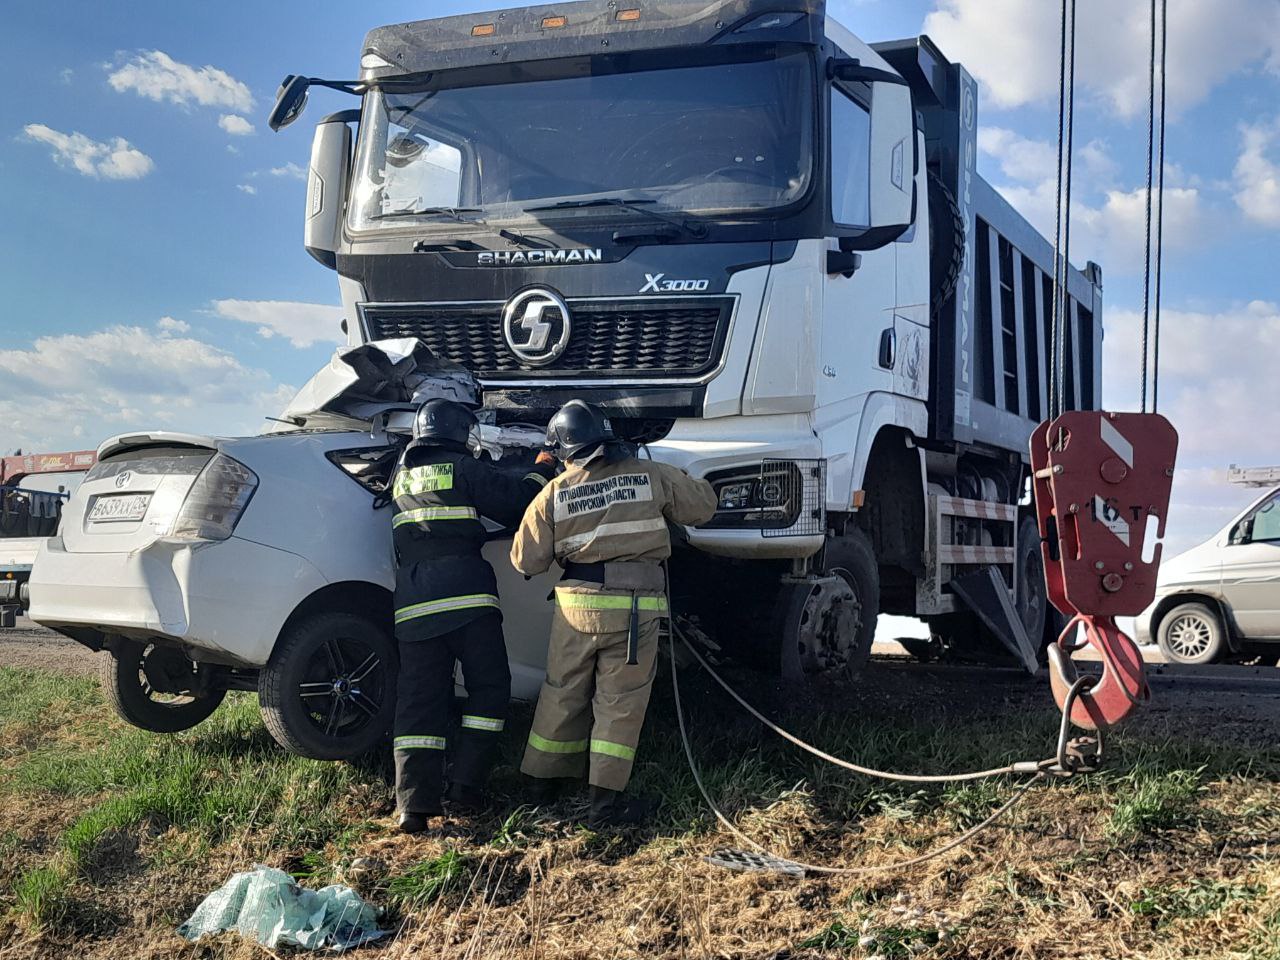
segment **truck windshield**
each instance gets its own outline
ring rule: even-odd
[[[616,204],[629,201],[702,215],[755,214],[795,202],[806,193],[812,170],[813,86],[811,59],[804,53],[782,54],[769,50],[742,61],[637,70],[635,58],[601,58],[573,61],[572,74],[496,84],[426,88],[414,92],[373,90],[366,96],[349,218],[354,232],[433,223],[457,230],[457,222],[502,219],[551,216],[546,207],[577,216],[617,217]]]

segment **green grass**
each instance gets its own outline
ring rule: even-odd
[[[1135,915],[1152,918],[1159,927],[1177,920],[1197,919],[1216,914],[1231,903],[1255,901],[1267,891],[1262,885],[1201,879],[1197,879],[1187,886],[1144,887],[1140,898],[1132,902],[1131,909]]]
[[[438,857],[420,862],[403,873],[388,880],[386,886],[388,895],[403,908],[419,907],[430,903],[450,892],[456,891],[467,884],[474,870],[472,858],[454,849],[450,849]]]
[[[101,746],[59,742],[35,748],[13,766],[7,789],[30,795],[95,798],[95,802],[67,826],[58,839],[53,857],[46,863],[26,868],[16,880],[13,901],[18,912],[38,927],[49,924],[59,913],[59,904],[104,840],[114,833],[134,831],[148,823],[163,831],[172,827],[196,833],[205,847],[253,830],[267,831],[278,845],[309,850],[343,837],[353,844],[363,821],[354,822],[343,797],[358,789],[374,803],[389,796],[377,769],[308,760],[287,754],[271,741],[261,724],[253,697],[232,697],[209,721],[185,735],[158,736],[113,724],[118,732]],[[82,710],[93,711],[99,700],[93,686],[67,688],[65,677],[52,684],[30,671],[0,671],[0,683],[23,690],[14,701],[0,700],[0,725],[18,722],[58,696],[82,697]]]
[[[122,838],[144,841],[139,853],[147,868],[188,865],[233,848],[239,856],[279,855],[293,875],[312,886],[338,878],[341,864],[376,830],[374,808],[391,806],[387,766],[318,762],[290,756],[263,730],[254,697],[233,694],[212,718],[191,732],[164,737],[131,729],[110,716],[93,682],[31,671],[0,671],[0,745],[0,797],[62,804],[69,812],[59,833],[29,844],[22,823],[0,822],[0,920],[7,911],[33,929],[72,929],[78,921],[75,905],[99,879],[98,866]],[[1014,779],[922,787],[869,779],[823,764],[741,717],[720,691],[689,682],[684,690],[695,757],[716,803],[758,835],[778,810],[829,852],[845,832],[893,836],[908,822],[911,842],[930,849],[983,819],[1010,796]],[[1039,803],[1081,818],[1074,826],[1090,841],[1052,865],[1061,877],[1102,872],[1118,850],[1130,864],[1170,844],[1152,842],[1165,835],[1187,844],[1197,825],[1216,822],[1201,794],[1228,783],[1238,790],[1258,789],[1247,815],[1270,824],[1272,788],[1280,778],[1280,749],[1225,746],[1172,730],[1169,735],[1120,731],[1109,744],[1109,765],[1099,774],[1034,788],[1016,816],[1034,822]],[[911,711],[874,716],[761,702],[762,709],[801,736],[832,753],[870,766],[905,772],[957,771],[1047,756],[1057,729],[1047,696],[1045,710],[940,722]],[[496,788],[511,813],[479,823],[474,836],[377,884],[375,898],[404,915],[443,898],[461,905],[480,865],[490,857],[512,857],[553,834],[539,811],[528,808],[517,769],[530,713],[520,708],[510,722]],[[664,802],[648,833],[648,849],[670,843],[672,857],[715,825],[687,768],[675,722],[668,680],[658,680],[634,780],[634,791]],[[836,917],[796,948],[893,957],[950,950],[934,928],[896,922],[882,901],[901,889],[890,874],[883,881],[840,897]],[[1157,927],[1265,897],[1265,890],[1239,879],[1163,886],[1167,873],[1153,872],[1118,902]],[[981,878],[986,890],[1021,911],[1067,909],[1055,886],[1003,861]],[[618,866],[641,848],[630,839],[577,834],[573,856]],[[1025,835],[1031,848],[1046,835],[1042,823]],[[1006,837],[1021,829],[1017,820],[1001,825]],[[874,947],[858,948],[862,936],[875,937]],[[226,879],[209,876],[208,890]]]
[[[1109,833],[1119,840],[1134,840],[1183,826],[1195,813],[1196,799],[1201,790],[1203,768],[1191,769],[1154,770],[1135,767],[1128,776],[1121,779],[1107,827]]]

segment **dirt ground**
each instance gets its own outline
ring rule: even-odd
[[[19,617],[15,628],[0,630],[0,666],[49,670],[75,676],[95,676],[99,670],[100,655],[47,629],[38,626],[25,617]]]

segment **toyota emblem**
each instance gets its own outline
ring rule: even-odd
[[[125,470],[116,476],[114,483],[116,488],[123,488],[131,482],[132,478],[132,474],[130,470]]]
[[[510,350],[522,363],[532,366],[545,366],[559,358],[567,348],[571,332],[571,314],[565,301],[558,293],[546,288],[531,288],[515,295],[505,304],[502,314],[503,335]]]

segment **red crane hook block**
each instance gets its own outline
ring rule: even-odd
[[[1146,541],[1163,537],[1177,447],[1177,433],[1165,418],[1157,414],[1072,411],[1039,426],[1030,439],[1033,485],[1049,600],[1073,621],[1050,652],[1051,683],[1060,708],[1077,672],[1068,655],[1079,647],[1070,640],[1077,626],[1084,625],[1086,642],[1100,651],[1104,667],[1102,678],[1080,697],[1072,710],[1071,722],[1090,730],[1110,726],[1125,718],[1147,695],[1140,650],[1115,624],[1114,616],[1140,614],[1153,600],[1161,552],[1160,544]]]

